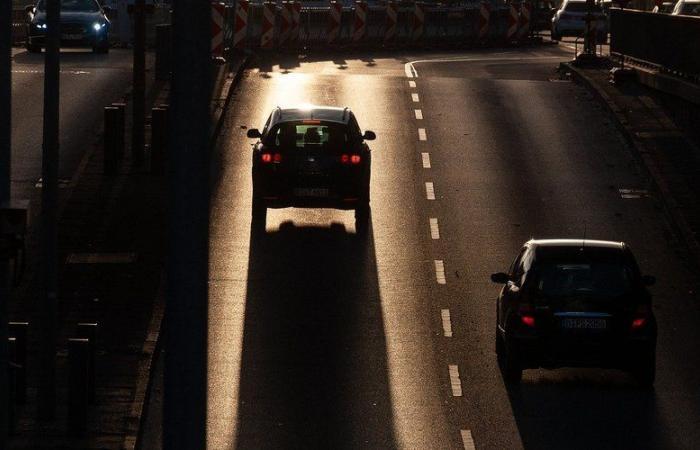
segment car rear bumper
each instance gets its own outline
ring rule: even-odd
[[[632,368],[655,351],[655,342],[652,338],[634,339],[627,339],[594,343],[575,343],[544,341],[537,338],[522,338],[520,339],[512,339],[509,343],[512,349],[518,356],[523,368],[595,367],[600,368],[628,369]]]

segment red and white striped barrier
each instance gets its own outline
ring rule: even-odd
[[[508,17],[506,33],[506,39],[508,42],[512,41],[515,37],[518,30],[519,19],[516,4],[510,2]]]
[[[398,16],[397,5],[394,1],[389,1],[386,6],[386,21],[384,38],[384,42],[387,43],[393,42],[396,37],[397,31],[397,26]]]
[[[292,23],[290,33],[289,40],[291,44],[295,44],[299,41],[300,23],[300,15],[302,4],[299,0],[291,2],[292,6],[291,13]]]
[[[280,13],[280,22],[278,40],[278,46],[285,46],[289,40],[292,24],[292,3],[287,1],[282,1],[282,7]]]
[[[276,3],[267,1],[263,3],[263,12],[260,47],[264,49],[269,49],[273,48],[274,44],[275,16]]]
[[[337,42],[339,36],[341,24],[342,4],[338,1],[333,0],[330,1],[329,18],[327,33],[327,41],[329,44],[333,44]]]
[[[366,33],[367,25],[367,12],[368,6],[366,1],[361,0],[355,2],[355,14],[353,31],[352,40],[354,42],[360,42],[364,37]]]
[[[418,41],[423,37],[425,24],[425,6],[416,2],[414,10],[413,23],[411,37],[413,41]]]
[[[248,8],[249,4],[248,0],[237,0],[235,8],[235,14],[233,36],[233,42],[232,44],[234,48],[241,49],[245,48],[247,31],[248,15]]]
[[[213,57],[223,57],[224,51],[224,29],[225,3],[211,2],[212,12],[212,31],[211,52]]]
[[[522,39],[528,35],[531,27],[532,5],[530,2],[522,2],[520,10],[520,27],[518,33],[518,38]]]
[[[483,41],[487,38],[489,31],[490,20],[491,10],[491,4],[483,0],[480,5],[479,21],[478,26],[478,39]]]

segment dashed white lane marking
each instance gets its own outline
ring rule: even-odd
[[[439,229],[438,220],[437,218],[430,218],[429,220],[430,226],[430,230],[431,238],[435,240],[440,239],[440,233]]]
[[[414,109],[416,119],[419,120],[423,120],[423,115],[422,110],[418,109],[416,109],[415,111]]]
[[[450,382],[453,396],[458,397],[462,397],[462,390],[461,381],[459,377],[459,371],[457,365],[449,365]]]
[[[411,80],[410,82],[409,80],[409,87],[414,88],[416,87],[416,82]]]
[[[465,450],[476,450],[475,444],[470,430],[460,430],[461,435],[463,444]]]
[[[405,69],[405,73],[408,78],[416,78],[419,76],[418,75],[415,69],[411,63],[406,63],[404,67]]]
[[[445,273],[444,264],[443,260],[434,260],[436,279],[437,283],[442,285],[446,284],[446,280]]]
[[[420,155],[422,155],[422,160],[423,168],[427,168],[425,169],[431,168],[430,156],[429,153],[424,152]]]
[[[434,186],[432,182],[427,182],[425,183],[426,193],[426,198],[429,200],[435,200],[435,197]]]
[[[417,102],[421,101],[419,99],[419,95],[417,93],[413,93],[411,94],[413,102]]]
[[[427,140],[427,136],[426,131],[424,128],[419,128],[418,131],[419,140],[421,141],[425,141]]]
[[[452,337],[452,329],[450,313],[449,309],[442,309],[441,312],[442,323],[444,335],[446,337]]]

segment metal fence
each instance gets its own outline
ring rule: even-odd
[[[678,16],[638,11],[611,9],[611,36],[610,49],[611,53],[622,55],[652,63],[661,67],[665,70],[696,78],[700,75],[700,17]]]

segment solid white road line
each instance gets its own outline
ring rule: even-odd
[[[439,229],[438,220],[437,218],[430,218],[429,220],[430,226],[430,230],[431,238],[435,240],[440,239],[440,233]]]
[[[464,448],[464,450],[476,450],[475,444],[470,430],[460,430],[461,435]]]
[[[459,371],[457,365],[449,365],[450,382],[453,396],[458,397],[462,397],[462,390],[461,381],[459,377]]]
[[[418,109],[416,109],[415,111],[414,109],[416,119],[419,120],[423,120],[423,115],[422,110]]]
[[[405,73],[408,78],[417,78],[418,74],[414,65],[420,63],[439,63],[462,62],[480,62],[491,61],[495,62],[502,61],[519,61],[540,60],[561,59],[561,56],[549,56],[547,57],[506,57],[484,58],[461,57],[442,59],[438,59],[418,60],[406,63],[405,64]]]
[[[444,262],[441,260],[434,260],[436,279],[437,283],[442,285],[446,284],[445,271],[444,266]]]
[[[424,128],[419,128],[418,131],[419,140],[421,141],[425,141],[427,140],[427,136],[426,131]]]
[[[417,93],[413,93],[411,94],[413,102],[417,102],[421,101],[419,99],[419,95]]]
[[[444,335],[446,337],[452,337],[452,329],[450,313],[449,309],[442,309],[441,312],[442,323]]]
[[[426,193],[426,198],[429,200],[435,200],[435,194],[434,187],[432,182],[427,182],[425,183]]]
[[[409,80],[409,87],[414,88],[416,87],[416,82],[411,80],[410,82]]]
[[[420,155],[422,155],[422,160],[423,168],[427,168],[425,169],[431,168],[431,165],[429,153],[424,152]]]
[[[411,63],[406,63],[404,67],[405,69],[405,73],[408,78],[417,78],[417,73],[415,69]]]

